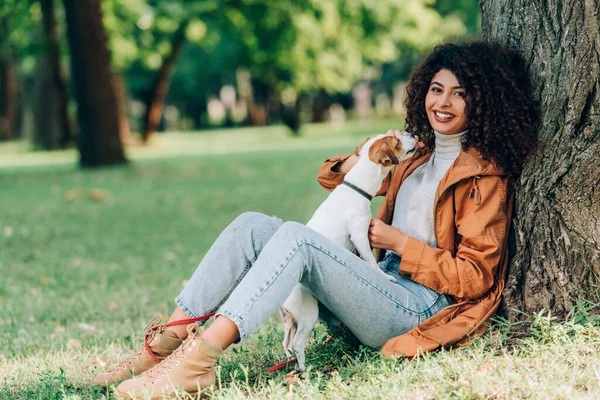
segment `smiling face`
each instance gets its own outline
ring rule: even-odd
[[[453,134],[462,132],[466,129],[467,121],[467,117],[465,113],[466,104],[465,100],[466,96],[466,90],[461,86],[456,77],[450,70],[442,69],[433,76],[426,96],[425,103],[426,110],[429,122],[434,130],[442,134]]]

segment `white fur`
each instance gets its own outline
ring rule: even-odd
[[[340,244],[350,251],[355,251],[377,271],[384,275],[391,281],[396,280],[380,270],[372,253],[368,237],[368,233],[371,217],[370,201],[353,189],[345,185],[338,185],[320,206],[306,225],[330,239]],[[292,356],[292,351],[296,353],[298,363],[296,369],[300,371],[304,370],[306,343],[318,319],[318,301],[303,285],[298,284],[281,308],[280,313],[285,325],[285,334],[283,342],[284,350],[288,358]],[[352,184],[373,196],[377,193],[392,166],[385,167],[370,160],[368,154],[373,143],[386,135],[382,134],[368,140],[360,151],[359,159],[355,165],[345,176],[344,180]],[[407,135],[396,136],[402,143],[403,153],[397,155],[400,161],[409,157],[407,153],[416,147],[415,139]]]

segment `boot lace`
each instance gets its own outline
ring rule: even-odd
[[[174,370],[186,357],[185,351],[191,351],[193,346],[195,345],[195,340],[198,336],[199,332],[199,328],[197,324],[194,323],[187,326],[188,336],[183,343],[159,364],[148,370],[141,375],[148,379],[152,385],[156,381],[160,381],[164,377],[168,377],[168,372]]]
[[[149,323],[145,332],[144,348],[148,353],[157,363],[161,363],[161,361],[152,351],[149,346],[149,344],[154,337],[157,331],[163,332],[166,327],[178,325],[190,324],[201,321],[205,320],[215,315],[215,312],[210,313],[199,317],[172,321],[162,325],[157,324],[152,326],[152,321],[156,319],[156,317]],[[160,322],[160,316],[159,316],[158,322]],[[188,328],[188,334],[189,332],[189,326]],[[196,324],[193,325],[197,326]]]
[[[143,346],[140,350],[127,358],[118,364],[114,367],[105,372],[108,374],[114,374],[126,369],[132,367],[134,362],[138,360],[140,356],[142,356],[144,352],[147,352],[156,359],[154,353],[150,350],[148,346]],[[147,325],[144,330],[145,338],[145,344],[152,341],[157,332],[156,328],[160,327],[161,317],[160,315],[155,315],[150,321]]]

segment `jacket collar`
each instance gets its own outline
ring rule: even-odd
[[[462,150],[440,183],[438,190],[438,195],[440,195],[443,191],[462,180],[478,176],[500,176],[505,175],[504,171],[493,162],[484,159],[479,151],[471,148],[466,151]]]
[[[458,156],[440,182],[435,196],[436,202],[445,191],[462,180],[484,176],[500,176],[505,175],[504,171],[493,162],[484,159],[479,151],[472,148],[465,150],[461,150]],[[427,162],[433,153],[433,149],[423,148],[416,153],[411,160],[412,165],[407,168],[411,173],[417,167]],[[407,177],[405,173],[403,179]]]

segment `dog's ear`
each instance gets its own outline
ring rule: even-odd
[[[353,154],[356,156],[360,156],[360,152],[365,144],[367,144],[365,143],[371,139],[370,137],[367,137],[360,145],[356,147]]]
[[[402,151],[402,144],[400,140],[391,136],[387,136],[374,142],[369,151],[369,158],[374,162],[382,165],[385,167],[389,167],[393,165],[397,165],[399,162],[397,155]]]
[[[399,164],[399,161],[395,154],[390,150],[388,150],[384,156],[380,159],[379,163],[386,167]]]

